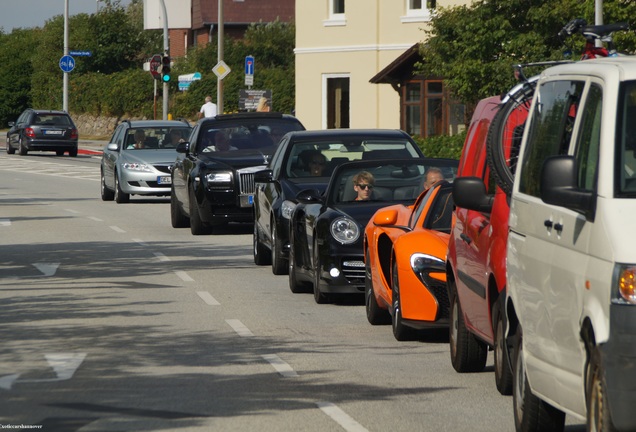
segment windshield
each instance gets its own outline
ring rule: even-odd
[[[247,153],[258,152],[269,155],[273,154],[281,137],[289,131],[302,130],[302,126],[299,122],[267,118],[261,119],[237,120],[222,122],[214,122],[204,123],[198,136],[196,148],[199,153],[217,153],[213,157],[235,157],[228,152],[240,151]]]
[[[190,132],[190,128],[185,127],[150,127],[132,128],[127,130],[124,140],[125,144],[125,149],[129,150],[152,149],[175,149],[178,143],[187,140]]]
[[[623,84],[619,105],[619,116],[618,120],[620,125],[617,129],[617,143],[619,150],[620,167],[616,171],[618,174],[619,194],[629,194],[632,198],[636,192],[636,81],[630,81]]]
[[[334,204],[349,203],[360,201],[413,202],[423,190],[427,171],[438,168],[442,173],[445,181],[453,182],[457,172],[457,162],[446,159],[427,159],[427,163],[417,162],[408,163],[403,161],[397,162],[378,163],[377,165],[362,164],[352,164],[338,170],[330,184],[329,200]]]
[[[329,177],[335,168],[345,162],[360,160],[410,158],[418,158],[420,155],[411,142],[405,139],[396,139],[392,140],[380,139],[349,138],[341,140],[336,138],[316,140],[308,140],[304,142],[296,142],[290,152],[285,169],[287,177]]]

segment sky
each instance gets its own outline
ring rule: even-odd
[[[64,15],[65,0],[0,0],[0,27],[2,27],[5,33],[11,33],[12,29],[20,27],[23,28],[42,27],[47,20],[57,15]],[[95,13],[100,3],[96,0],[68,0],[69,10],[69,17],[79,13]],[[126,7],[132,0],[122,0],[121,4]]]

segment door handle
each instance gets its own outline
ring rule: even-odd
[[[544,222],[544,226],[549,229],[553,228],[553,222],[550,220],[545,220]]]
[[[562,224],[558,223],[556,224],[554,224],[554,229],[558,232],[562,232],[564,227]]]

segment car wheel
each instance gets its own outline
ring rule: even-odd
[[[388,310],[380,308],[375,297],[372,280],[372,272],[368,248],[365,254],[365,304],[366,314],[368,321],[371,325],[383,325],[391,323],[391,316]]]
[[[15,154],[15,149],[10,145],[10,141],[8,139],[6,145],[6,150],[7,154],[11,154],[9,155]]]
[[[493,312],[495,325],[493,326],[494,332],[494,340],[495,344],[494,349],[494,364],[496,386],[501,395],[510,395],[512,391],[512,373],[508,358],[506,344],[504,322],[503,318],[504,314],[498,304],[494,306]]]
[[[64,155],[64,151],[58,150],[56,152],[57,157],[58,156],[62,156]]]
[[[562,431],[564,427],[565,417],[564,413],[546,403],[534,395],[531,391],[525,372],[525,367],[523,355],[522,331],[521,326],[518,326],[516,337],[514,355],[513,390],[513,408],[516,431],[533,432]]]
[[[254,263],[257,265],[267,265],[271,264],[271,253],[269,249],[267,249],[260,240],[261,238],[261,234],[259,226],[257,221],[255,220],[254,224],[253,243],[253,251]]]
[[[28,150],[22,139],[20,139],[19,144],[19,154],[22,156],[26,156],[28,152]]]
[[[616,431],[611,418],[611,414],[609,410],[609,402],[607,396],[607,389],[602,370],[600,353],[596,347],[592,347],[587,372],[586,398],[587,400],[587,430],[597,432],[612,432]]]
[[[73,149],[68,152],[68,153],[70,157],[76,157],[78,154],[78,149],[76,148]]]
[[[403,341],[412,340],[415,336],[416,330],[405,325],[404,325],[402,317],[399,284],[399,278],[397,266],[397,261],[393,260],[391,276],[392,284],[392,328],[395,339],[399,341]]]
[[[271,253],[272,271],[274,275],[283,275],[287,274],[289,265],[288,260],[282,257],[282,247],[281,243],[278,239],[278,234],[275,221],[276,220],[272,219],[271,224],[271,233],[272,249]]]
[[[189,227],[190,221],[188,217],[184,215],[177,201],[176,195],[173,187],[171,187],[170,209],[171,217],[171,224],[173,228],[185,228]]]
[[[451,361],[453,366],[456,371],[461,373],[468,372],[478,372],[483,370],[485,366],[487,358],[487,345],[477,339],[466,328],[458,296],[453,282],[451,282],[452,286],[450,291],[451,295],[450,326],[449,332]]]
[[[117,173],[115,171],[114,181],[115,179],[115,189],[114,194],[115,194],[114,198],[117,203],[128,203],[130,199],[130,195],[125,193],[121,190],[121,186],[119,181],[119,177]]]
[[[292,245],[288,261],[289,263],[289,286],[292,293],[302,293],[307,292],[307,284],[297,280],[295,258],[295,254],[293,248],[293,242]]]
[[[114,200],[115,194],[115,193],[106,186],[105,181],[105,176],[102,169],[101,174],[100,186],[101,194],[101,199],[104,201],[110,201]]]
[[[313,268],[314,272],[314,278],[313,289],[314,299],[317,304],[325,304],[329,302],[329,295],[320,291],[320,280],[321,266],[319,252],[317,242],[314,242],[313,250],[314,260],[314,264]]]
[[[201,220],[194,192],[192,188],[189,188],[189,201],[190,223],[190,227],[192,235],[206,235],[211,234],[212,230],[209,226],[205,225],[203,221]]]

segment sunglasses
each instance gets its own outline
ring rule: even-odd
[[[361,189],[367,189],[371,190],[375,187],[373,185],[369,184],[357,184],[357,186]]]

